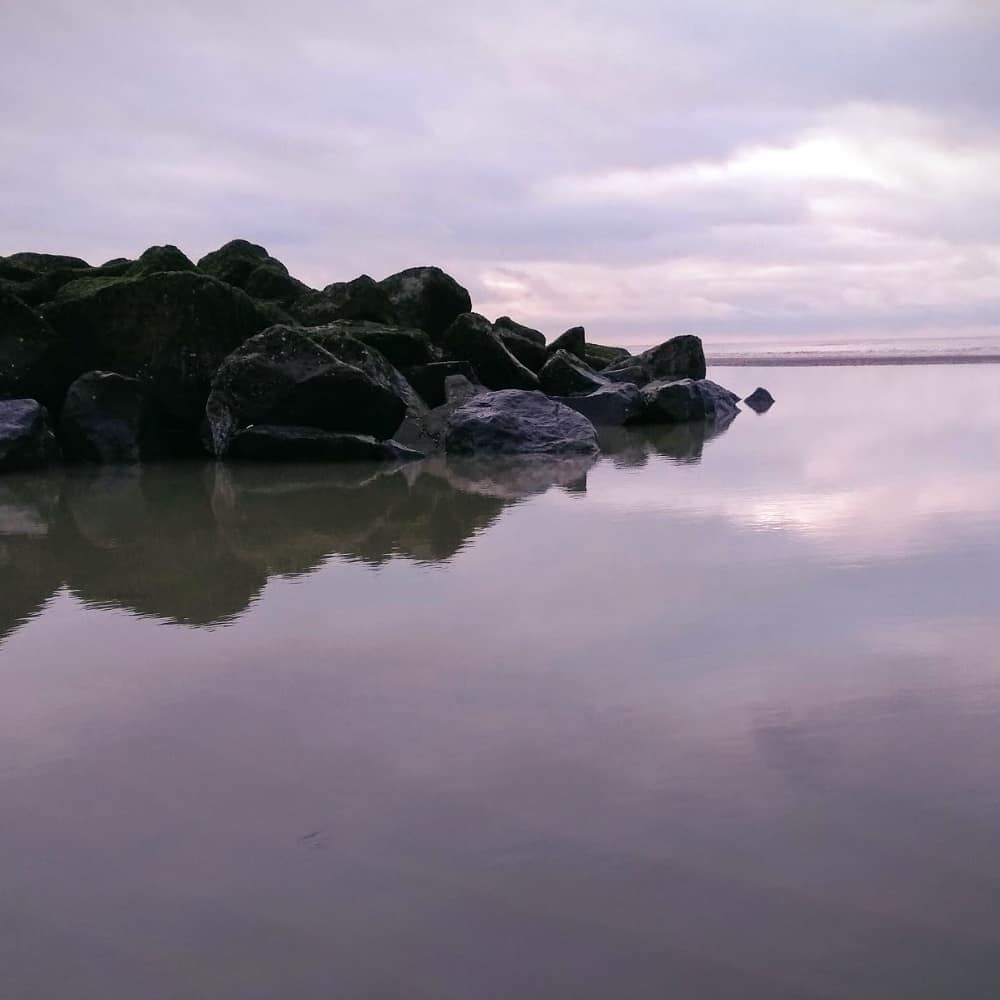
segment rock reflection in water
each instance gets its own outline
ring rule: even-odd
[[[602,452],[609,457],[618,468],[633,468],[645,466],[652,454],[682,464],[696,464],[701,460],[705,443],[724,434],[738,414],[730,412],[705,422],[675,425],[659,424],[601,428],[599,434]]]

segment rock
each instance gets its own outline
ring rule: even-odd
[[[121,276],[123,269],[119,266],[92,268],[86,266],[78,267],[52,267],[46,266],[39,270],[32,271],[21,268],[21,278],[15,281],[0,279],[0,288],[14,294],[27,304],[36,307],[55,298],[63,286],[82,278],[96,279]],[[76,258],[60,258],[52,257],[54,261],[64,260],[75,261]],[[10,274],[9,265],[6,271]]]
[[[37,274],[49,273],[60,270],[88,269],[92,266],[80,258],[71,256],[29,252],[20,252],[7,256],[6,261]]]
[[[406,461],[423,458],[422,454],[393,441],[377,441],[374,437],[337,433],[309,427],[257,424],[237,432],[232,439],[229,452],[232,456],[246,459],[292,461]]]
[[[641,391],[643,406],[641,421],[649,423],[680,423],[694,421],[714,420],[738,412],[738,396],[708,379],[683,379],[678,381],[661,380],[647,384]]]
[[[763,413],[770,409],[775,401],[769,391],[761,387],[757,387],[751,394],[744,398],[743,402],[757,413]]]
[[[475,373],[470,363],[466,361],[449,361],[447,362],[438,362],[406,368],[404,374],[409,382],[428,406],[433,408],[442,405],[446,400],[446,393],[445,389],[448,378],[452,376],[463,376],[470,382],[475,379]]]
[[[57,342],[57,334],[49,324],[17,297],[0,290],[0,398],[26,397],[39,399],[44,405],[56,405],[61,399],[60,385],[51,386],[51,354]]]
[[[110,259],[100,266],[100,269],[104,271],[117,271],[123,275],[134,262],[130,258],[119,257]]]
[[[637,386],[631,383],[622,384],[606,384],[587,395],[555,397],[561,402],[582,414],[596,426],[623,426],[639,418],[643,411],[642,396]]]
[[[198,261],[197,266],[200,271],[222,282],[244,289],[252,272],[263,263],[273,259],[264,247],[241,239],[236,239],[225,244],[220,248],[205,255]]]
[[[159,411],[164,425],[192,442],[196,440],[212,378],[220,363],[232,350],[263,327],[266,321],[244,293],[197,272],[164,272],[143,277],[76,281],[66,286],[44,312],[65,344],[63,392],[81,373],[93,370],[112,371],[144,381],[149,399]]]
[[[599,435],[602,453],[610,457],[617,467],[642,467],[650,455],[656,455],[678,464],[696,464],[700,462],[705,445],[725,432],[737,415],[734,408],[709,419],[677,424],[649,424],[638,426],[602,428]]]
[[[585,347],[584,359],[589,366],[597,371],[612,365],[620,365],[632,358],[630,352],[623,348],[587,343]]]
[[[559,336],[548,346],[547,350],[550,356],[559,350],[563,350],[574,355],[584,362],[586,353],[585,330],[581,325],[569,329]]]
[[[395,325],[399,320],[386,291],[368,275],[362,275],[350,281],[330,284],[321,291],[311,292],[296,300],[290,307],[295,318],[305,326],[318,326],[337,320],[356,320]]]
[[[130,464],[140,461],[144,416],[144,398],[141,384],[138,380],[114,373],[94,371],[81,376],[69,387],[59,420],[59,434],[64,456],[69,460],[93,462]]]
[[[601,378],[608,382],[623,384],[632,384],[641,385],[649,381],[647,371],[638,365],[630,364],[618,369],[606,368],[600,372]]]
[[[382,280],[379,284],[387,296],[399,322],[407,326],[419,328],[428,333],[437,343],[455,319],[465,313],[471,312],[471,299],[467,290],[438,267],[415,267],[394,274]]]
[[[500,317],[494,325],[495,331],[509,351],[526,367],[537,374],[545,364],[548,357],[544,336],[541,332],[516,323],[508,317]]]
[[[660,379],[704,379],[706,372],[705,358],[700,338],[692,335],[682,335],[671,339],[640,354],[610,365],[601,374],[611,378],[613,372],[630,368],[630,376],[627,380],[641,384]],[[640,378],[633,377],[632,369],[639,369],[642,373]]]
[[[127,267],[125,274],[134,277],[163,272],[186,271],[195,271],[195,265],[186,255],[175,246],[171,245],[153,246],[142,253],[138,259]],[[108,269],[106,265],[104,270]]]
[[[537,389],[539,384],[536,375],[518,361],[504,345],[488,320],[476,313],[467,312],[455,319],[442,336],[441,341],[446,351],[454,358],[470,362],[475,370],[478,381],[491,389],[497,390],[509,388],[526,389]]]
[[[540,455],[595,454],[599,450],[596,431],[592,423],[579,413],[539,392],[515,390],[503,390],[481,394],[469,400],[453,412],[448,419],[444,445],[449,454],[531,454]]]
[[[566,455],[550,455],[468,456],[448,455],[443,471],[444,476],[451,485],[464,493],[490,497],[510,502],[532,495],[544,493],[557,486],[575,493],[586,493],[587,473],[598,458],[595,453]]]
[[[269,258],[251,271],[243,289],[253,298],[266,301],[290,304],[307,295],[313,294],[314,290],[289,274],[286,267],[274,258]]]
[[[460,374],[447,376],[444,383],[445,404],[462,405],[470,399],[485,392],[484,388],[473,383],[467,378]]]
[[[0,472],[7,472],[32,469],[47,465],[58,457],[58,450],[47,412],[38,402],[32,399],[0,400]]]
[[[338,320],[323,326],[307,328],[308,336],[320,343],[325,343],[327,339],[347,336],[355,339],[378,351],[394,366],[401,369],[424,365],[436,360],[439,355],[425,331],[414,328],[399,327],[365,321],[354,321]]]
[[[551,355],[539,374],[539,382],[543,391],[553,396],[571,396],[590,394],[608,383],[596,375],[588,366],[575,355],[561,349]]]
[[[380,440],[392,437],[406,415],[407,405],[398,387],[390,380],[388,363],[361,343],[348,337],[329,338],[322,346],[300,329],[277,325],[249,339],[226,358],[214,376],[206,410],[211,450],[219,457],[227,452],[232,436],[241,429],[256,423],[312,427],[341,433],[370,435]]]

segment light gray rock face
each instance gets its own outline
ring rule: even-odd
[[[547,349],[550,356],[561,349],[578,357],[581,361],[585,361],[586,355],[585,328],[580,325],[567,330],[549,344]]]
[[[369,436],[343,434],[310,427],[257,424],[239,431],[232,438],[229,453],[232,457],[267,461],[407,461],[422,458],[422,453],[404,446],[395,441],[379,441]]]
[[[382,280],[379,285],[386,294],[400,324],[425,330],[436,342],[458,316],[471,311],[471,298],[467,290],[438,267],[415,267],[397,273]]]
[[[475,313],[465,313],[457,318],[446,330],[442,338],[443,347],[451,357],[469,362],[475,371],[478,381],[493,390],[512,388],[529,390],[538,388],[538,380],[535,374],[518,361],[505,346],[493,327],[485,317]]]
[[[643,408],[641,420],[648,423],[682,423],[695,421],[716,420],[738,412],[738,396],[708,379],[682,379],[673,381],[663,380],[650,383],[641,389]]]
[[[554,396],[564,396],[587,395],[608,384],[575,355],[561,349],[553,353],[539,373],[539,382],[543,391]]]
[[[348,337],[334,338],[322,346],[297,327],[275,326],[247,340],[225,359],[214,377],[206,411],[211,449],[218,457],[225,454],[236,431],[256,423],[312,427],[341,433],[370,435],[380,440],[392,437],[407,413],[407,404],[393,378],[400,378],[386,360],[359,342]]]
[[[449,454],[554,455],[579,455],[596,454],[599,449],[596,431],[593,424],[579,413],[539,392],[515,390],[502,390],[478,395],[455,410],[448,419],[445,437],[445,448]]]
[[[136,379],[109,372],[89,372],[77,379],[68,390],[59,421],[60,439],[64,456],[70,460],[103,463],[131,464],[140,461],[144,401],[141,383]]]
[[[555,397],[561,402],[580,413],[598,427],[622,426],[639,419],[643,411],[643,399],[637,386],[631,383],[604,385],[588,395],[578,396]]]
[[[701,339],[692,335],[682,335],[671,339],[637,355],[611,365],[601,374],[614,380],[613,373],[628,370],[626,381],[632,381],[639,384],[662,379],[703,379],[707,371]]]
[[[58,448],[50,424],[47,411],[34,399],[0,400],[0,472],[20,471],[42,467],[58,458]]]
[[[761,387],[758,387],[742,401],[756,412],[761,413],[766,412],[775,402],[774,398],[769,391]]]

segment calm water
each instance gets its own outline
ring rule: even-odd
[[[1000,366],[721,370],[712,374],[742,393],[764,383],[779,400],[766,416],[745,412],[722,434],[705,442],[690,431],[616,434],[598,465],[541,469],[427,465],[385,475],[366,469],[187,466],[0,481],[0,993],[11,1000],[257,1000],[539,998],[996,998],[1000,983]]]

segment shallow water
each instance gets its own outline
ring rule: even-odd
[[[598,464],[541,469],[428,463],[385,475],[373,469],[181,466],[0,481],[0,983],[10,1000],[362,998],[994,998],[1000,985],[1000,474],[1000,366],[715,370],[710,374],[742,394],[763,383],[779,402],[763,417],[748,411],[714,439],[685,430],[609,434]]]

